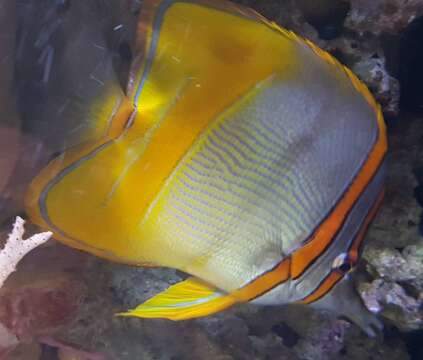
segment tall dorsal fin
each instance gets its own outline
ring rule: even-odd
[[[268,26],[274,30],[295,41],[306,45],[318,56],[327,62],[345,73],[357,91],[362,94],[371,107],[373,108],[377,115],[378,119],[383,119],[382,111],[380,105],[376,101],[366,85],[347,67],[339,62],[337,59],[328,52],[319,47],[311,41],[298,35],[291,31],[281,27],[276,23],[267,19],[258,13],[255,15]],[[379,122],[383,124],[383,121]]]

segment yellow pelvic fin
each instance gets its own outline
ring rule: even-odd
[[[194,278],[189,278],[170,287],[166,290],[143,303],[134,309],[127,312],[118,314],[121,316],[132,316],[146,318],[166,318],[172,320],[182,320],[206,316],[223,310],[231,306],[236,302],[235,298],[221,292]]]

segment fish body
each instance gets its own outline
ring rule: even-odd
[[[269,22],[250,10],[224,2],[163,0],[147,2],[141,11],[127,89],[118,92],[114,76],[104,81],[102,92],[108,95],[93,103],[93,108],[102,110],[94,118],[96,128],[104,131],[86,138],[94,139],[68,149],[50,163],[31,184],[27,196],[27,209],[32,219],[42,227],[52,230],[57,238],[67,244],[105,258],[129,264],[172,267],[195,277],[171,287],[128,314],[137,316],[182,319],[207,315],[239,302],[251,301],[262,304],[311,303],[333,308],[333,297],[350,296],[348,273],[356,263],[364,234],[383,196],[384,158],[387,147],[385,129],[380,109],[365,86],[347,69],[314,45]],[[351,317],[370,333],[369,326],[376,323],[357,300],[338,301],[336,310]]]

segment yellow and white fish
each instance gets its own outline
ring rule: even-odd
[[[348,274],[356,263],[363,238],[383,196],[384,158],[387,147],[385,127],[380,109],[367,89],[351,72],[315,45],[267,21],[251,10],[221,1],[156,0],[143,2],[138,25],[134,58],[126,91],[122,91],[112,69],[102,81],[102,91],[90,109],[92,125],[87,131],[86,141],[67,149],[44,169],[32,183],[27,195],[27,210],[34,222],[51,231],[64,243],[108,259],[134,265],[160,266],[178,269],[193,276],[145,302],[126,314],[141,317],[161,317],[177,320],[209,315],[237,303],[251,301],[257,304],[311,303],[348,316],[370,334],[379,323],[363,306],[348,281]]]

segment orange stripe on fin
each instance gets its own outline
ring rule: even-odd
[[[334,210],[315,232],[310,241],[301,248],[292,254],[292,263],[291,274],[294,279],[298,278],[305,270],[327,247],[331,242],[336,233],[344,221],[349,211],[356,201],[360,196],[370,181],[382,162],[387,149],[387,142],[384,123],[380,110],[377,115],[377,119],[379,127],[379,133],[377,141],[366,162],[349,188]]]
[[[308,304],[314,302],[318,300],[327,294],[336,284],[336,283],[344,277],[344,274],[339,272],[339,271],[334,270],[325,278],[317,288],[315,291],[314,291],[308,296],[300,301],[298,302],[301,303]]]
[[[251,282],[240,289],[230,294],[232,297],[236,298],[238,302],[244,302],[252,300],[262,295],[283,282],[287,280],[290,276],[290,258],[286,258],[270,271],[266,272]]]
[[[363,242],[365,236],[370,225],[372,221],[375,217],[383,201],[386,190],[384,188],[378,196],[375,202],[365,220],[359,232],[351,246],[349,251],[348,251],[350,259],[354,262],[357,262],[360,248]]]
[[[372,221],[376,215],[379,208],[384,198],[385,190],[382,190],[378,196],[375,202],[366,217],[348,252],[350,261],[354,264],[358,261],[358,254],[359,248],[363,241],[366,233]],[[339,281],[346,275],[338,270],[334,269],[320,284],[312,293],[299,302],[307,304],[317,301],[326,295],[336,284]]]
[[[140,305],[136,308],[127,312],[118,314],[121,316],[132,316],[144,318],[166,318],[172,320],[184,320],[194,318],[207,316],[226,309],[239,302],[247,302],[265,293],[289,278],[290,259],[288,258],[279,263],[276,267],[262,275],[244,287],[230,294],[225,294],[193,277],[174,285]]]
[[[243,302],[250,301],[264,294],[290,278],[291,274],[291,258],[286,258],[271,270],[263,274],[242,288],[230,294],[232,297],[236,298],[237,302]],[[356,262],[358,257],[358,250],[363,240],[367,230],[371,222],[376,215],[384,196],[385,191],[382,191],[379,195],[375,203],[372,207],[364,222],[349,251],[352,262]],[[338,276],[331,275],[317,288],[318,289],[302,301],[312,302],[325,295],[344,275],[338,272],[337,271]]]

